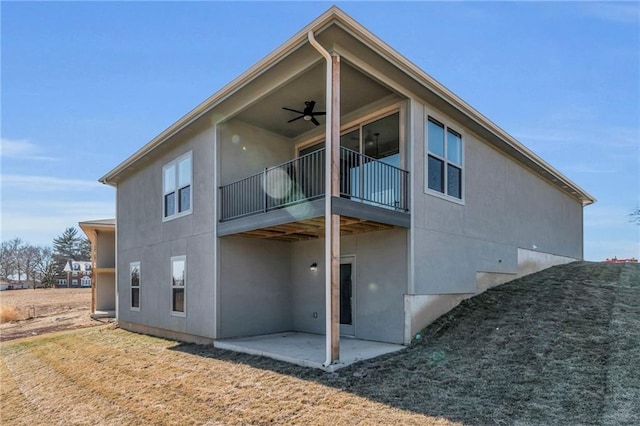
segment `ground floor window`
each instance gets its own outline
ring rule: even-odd
[[[83,276],[81,279],[81,287],[90,287],[91,285],[91,278],[88,276]]]
[[[187,280],[186,273],[186,256],[171,257],[171,269],[172,313],[184,315],[186,312],[186,284]]]
[[[140,262],[132,262],[130,265],[130,278],[131,300],[131,308],[134,310],[138,310],[140,307]]]

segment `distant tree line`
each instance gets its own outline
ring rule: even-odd
[[[70,227],[53,240],[53,247],[33,245],[17,237],[10,240],[3,241],[0,246],[0,277],[6,281],[28,282],[34,288],[38,285],[45,287],[52,287],[55,283],[56,276],[61,273],[69,260],[90,260],[90,243],[88,239],[81,236],[76,228]]]

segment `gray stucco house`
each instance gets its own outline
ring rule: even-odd
[[[339,360],[340,337],[407,345],[417,331],[467,297],[525,274],[583,257],[583,207],[594,202],[593,197],[339,9],[332,7],[262,60],[188,113],[99,180],[117,188],[117,317],[121,328],[189,341],[203,342],[292,331],[326,336],[326,366]]]

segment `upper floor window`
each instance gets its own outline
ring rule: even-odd
[[[163,166],[163,218],[167,219],[191,213],[192,197],[191,185],[192,181],[192,154],[190,152]]]
[[[457,199],[462,199],[463,189],[463,160],[462,156],[463,148],[461,134],[436,120],[430,116],[427,123],[427,149],[426,170],[427,188]]]

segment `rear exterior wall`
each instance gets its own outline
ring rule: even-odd
[[[476,272],[516,274],[518,268],[518,248],[577,259],[582,258],[582,204],[502,153],[493,148],[459,124],[415,101],[412,105],[414,139],[412,168],[413,180],[412,244],[413,250],[413,294],[476,293]],[[463,135],[464,193],[462,200],[448,199],[425,189],[426,123],[428,115],[435,113],[438,119]]]
[[[151,329],[169,330],[176,335],[183,334],[213,338],[215,333],[213,264],[215,257],[214,218],[214,165],[213,127],[204,130],[181,133],[188,135],[173,141],[136,170],[118,183],[117,198],[117,230],[118,318],[121,323],[143,324]],[[163,222],[163,206],[162,169],[164,165],[189,151],[192,151],[192,214]],[[172,256],[186,256],[186,316],[171,315],[171,260]],[[140,310],[132,309],[129,271],[131,262],[140,262]]]
[[[393,343],[402,343],[403,339],[404,303],[403,299],[407,286],[407,241],[408,231],[404,229],[394,229],[341,237],[341,258],[352,257],[355,261],[354,288],[354,325],[356,338]],[[291,243],[291,277],[293,285],[293,302],[291,307],[293,314],[293,327],[296,331],[325,334],[325,306],[324,239],[300,242]],[[317,262],[317,271],[311,271],[309,266]]]

